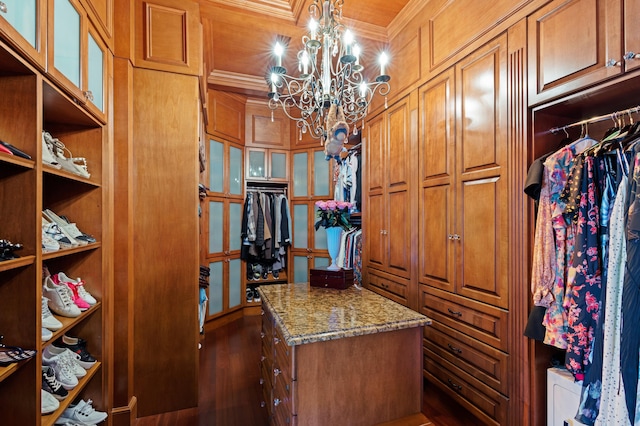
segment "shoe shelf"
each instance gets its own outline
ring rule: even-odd
[[[10,376],[10,375],[18,369],[19,365],[19,363],[14,363],[7,366],[0,366],[0,383],[6,378]]]
[[[91,180],[61,169],[59,170],[45,165],[43,168],[46,177],[46,175],[56,176],[74,181],[81,182],[98,188],[101,185],[96,182],[91,181]]]
[[[84,246],[80,246],[67,249],[62,249],[41,254],[43,260],[48,260],[57,258],[69,255],[97,249],[101,247],[100,241],[95,243],[91,243]]]
[[[84,321],[88,317],[101,308],[101,303],[99,300],[95,305],[91,306],[88,310],[84,311],[80,316],[72,318],[68,317],[65,317],[54,314],[53,315],[56,319],[62,323],[62,327],[58,330],[53,331],[53,337],[46,342],[42,342],[43,347],[53,342],[62,336],[68,331],[73,328],[78,324]]]
[[[55,422],[69,405],[75,401],[82,392],[91,379],[101,368],[101,363],[96,361],[96,364],[87,370],[86,376],[78,379],[78,385],[71,390],[68,391],[68,395],[64,400],[60,401],[60,405],[58,409],[52,413],[47,415],[42,415],[41,420],[41,426],[51,426],[55,424]]]
[[[287,275],[286,270],[281,270],[279,273],[278,278],[274,278],[270,272],[267,279],[261,279],[263,278],[258,279],[246,280],[246,286],[254,287],[265,284],[275,284],[286,283],[288,279]]]
[[[7,165],[15,166],[26,170],[30,170],[35,168],[35,163],[33,160],[29,160],[18,156],[6,154],[4,153],[0,153],[0,165],[1,163],[3,168]]]
[[[20,254],[21,258],[12,259],[10,260],[0,261],[0,272],[7,271],[17,268],[33,264],[35,261],[35,255],[29,255],[23,256],[25,255]]]

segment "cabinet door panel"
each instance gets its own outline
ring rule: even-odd
[[[313,158],[314,164],[313,163],[314,189],[313,195],[317,197],[329,197],[330,193],[330,166],[333,162],[326,161],[324,151],[319,150],[314,152]]]
[[[314,249],[319,250],[327,250],[328,245],[327,244],[327,240],[326,229],[320,226],[316,231],[314,227]],[[320,210],[316,207],[314,207],[314,222],[317,218],[317,211]]]
[[[368,218],[367,239],[369,248],[368,253],[370,266],[382,269],[386,264],[386,236],[384,235],[385,229],[385,220],[387,213],[385,206],[385,200],[383,195],[375,195],[369,194],[369,203],[367,207],[368,211]]]
[[[224,186],[224,144],[210,138],[209,143],[209,187],[212,192],[222,193],[225,191]]]
[[[54,0],[53,21],[54,26],[53,31],[53,66],[59,71],[72,83],[77,87],[81,87],[81,35],[82,28],[81,26],[82,16],[77,8],[68,0]]]
[[[412,259],[411,244],[412,240],[411,235],[411,228],[410,203],[408,191],[399,191],[388,194],[388,203],[389,221],[387,225],[387,232],[386,236],[388,247],[388,267],[390,272],[402,277],[409,278],[410,274],[410,267]]]
[[[210,279],[208,309],[208,315],[214,315],[223,311],[223,293],[224,271],[224,261],[209,262],[210,274]]]
[[[248,149],[248,166],[247,177],[253,179],[265,179],[267,171],[266,170],[266,152],[263,150],[258,150]]]
[[[309,237],[308,233],[309,227],[309,209],[307,204],[301,204],[297,203],[293,205],[293,215],[292,219],[293,223],[293,247],[297,249],[305,248],[309,248]]]
[[[367,122],[367,137],[366,148],[367,156],[366,160],[368,175],[366,179],[369,188],[369,192],[382,191],[384,184],[384,180],[382,172],[385,158],[385,149],[386,145],[384,137],[384,115],[381,115]]]
[[[625,56],[632,53],[635,54],[640,54],[640,28],[638,28],[638,22],[640,22],[640,2],[633,0],[625,0],[624,5],[624,50]],[[640,57],[636,58],[634,54],[633,56],[625,60],[625,70],[628,71],[640,67]]]
[[[229,145],[229,193],[232,195],[242,195],[243,191],[243,179],[242,175],[243,167],[243,150]]]
[[[6,7],[6,13],[0,15],[10,23],[11,25],[32,47],[37,48],[38,34],[38,9],[37,0],[24,0],[16,1],[4,0]]]
[[[86,88],[89,94],[88,99],[98,110],[101,114],[105,114],[105,78],[106,58],[107,52],[106,48],[93,33],[91,30],[88,34],[87,75]]]
[[[293,155],[293,197],[302,197],[308,195],[308,152],[300,152]]]
[[[388,150],[387,148],[388,160],[386,166],[386,171],[388,178],[387,187],[394,188],[400,185],[406,187],[408,184],[408,174],[410,170],[409,164],[410,158],[410,150],[409,146],[410,142],[409,129],[409,107],[408,102],[402,102],[388,112]],[[380,166],[384,163],[373,163],[373,167]]]
[[[240,251],[241,247],[241,230],[243,210],[243,203],[230,201],[229,204],[228,220],[229,222],[228,228],[229,244],[228,242],[229,251]]]
[[[618,62],[623,61],[622,56],[621,0],[555,0],[528,17],[529,37],[529,104],[534,104],[619,74],[624,69]],[[613,61],[614,66],[606,66],[609,60]],[[582,30],[576,31],[577,26]]]
[[[209,241],[208,252],[209,254],[222,253],[223,249],[224,221],[224,202],[220,201],[211,201],[209,204],[209,227],[208,231]]]
[[[231,259],[227,261],[229,269],[228,294],[228,307],[231,308],[236,307],[241,305],[242,301],[242,281],[241,279],[242,275],[241,271],[242,267],[242,263],[240,259]]]
[[[270,177],[275,179],[286,180],[288,175],[287,152],[270,152]]]
[[[302,256],[294,255],[293,268],[293,283],[304,283],[308,282],[309,268],[309,259],[307,255]]]
[[[452,195],[452,189],[450,185],[443,185],[424,188],[422,192],[422,206],[420,223],[421,229],[420,236],[419,273],[420,282],[446,290],[454,291],[454,262],[455,250],[454,242],[449,237],[454,226],[451,219],[452,215],[451,208],[453,204]]]

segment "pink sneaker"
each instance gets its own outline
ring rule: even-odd
[[[91,305],[82,298],[79,294],[78,289],[78,285],[63,279],[62,277],[67,277],[63,274],[59,273],[52,276],[54,283],[59,284],[65,285],[71,290],[73,303],[82,311],[85,311],[90,308]]]

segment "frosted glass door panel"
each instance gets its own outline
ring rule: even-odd
[[[294,204],[293,209],[293,247],[298,248],[305,248],[309,247],[308,236],[308,206],[305,204]]]
[[[270,155],[271,162],[270,177],[278,179],[286,179],[287,173],[286,154],[278,152],[272,152]]]
[[[330,262],[330,258],[316,256],[314,259],[314,267],[316,268],[325,267],[329,266]]]
[[[242,216],[243,204],[234,202],[229,203],[229,249],[233,251],[234,250],[240,250],[242,241],[241,240],[241,228]]]
[[[211,201],[209,204],[209,247],[208,249],[209,253],[218,253],[223,251],[223,237],[224,209],[224,202]]]
[[[326,229],[321,226],[316,231],[313,227],[315,233],[314,236],[314,248],[316,249],[327,250],[327,242]],[[314,210],[314,218],[317,218],[317,213],[318,209],[317,206]]]
[[[308,268],[309,262],[307,256],[294,256],[294,283],[304,283],[308,282]]]
[[[55,0],[54,5],[54,66],[74,84],[79,88],[81,83],[80,77],[81,73],[81,37],[80,28],[81,16],[69,1],[65,0]]]
[[[249,176],[253,178],[266,178],[265,161],[265,151],[249,151]]]
[[[229,264],[229,308],[235,307],[241,305],[241,287],[242,289],[241,280],[241,259],[233,259],[228,262]]]
[[[209,183],[209,187],[212,192],[224,193],[224,144],[211,139],[209,143],[209,176],[210,174]]]
[[[242,195],[243,189],[243,182],[242,177],[243,171],[243,167],[242,150],[231,146],[229,149],[229,190],[230,194],[237,195]]]
[[[296,153],[293,157],[293,197],[308,196],[308,176],[307,172],[308,166],[308,153]]]
[[[3,2],[6,6],[7,10],[2,16],[36,49],[37,33],[37,0],[3,0]]]
[[[104,53],[92,35],[89,33],[88,42],[88,90],[90,91],[93,98],[91,101],[99,110],[104,112],[104,60]]]
[[[329,196],[330,192],[329,183],[329,171],[331,162],[325,160],[325,155],[323,151],[314,151],[314,196]]]
[[[223,261],[209,263],[210,270],[209,300],[208,304],[209,308],[208,313],[212,315],[222,312],[223,308],[223,293],[224,265]]]

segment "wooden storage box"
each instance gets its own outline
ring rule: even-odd
[[[319,268],[314,268],[310,269],[310,285],[314,287],[319,287],[341,289],[346,289],[354,284],[354,278],[353,269],[330,270],[325,267],[321,267]]]

